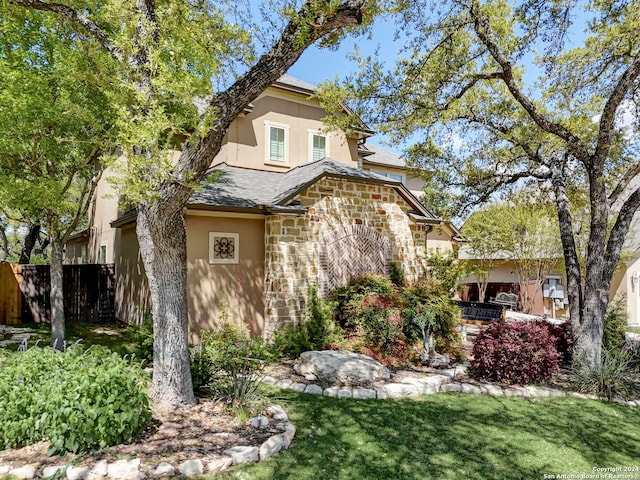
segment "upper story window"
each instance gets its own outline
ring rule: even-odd
[[[405,179],[404,175],[400,174],[381,171],[375,171],[374,169],[373,173],[395,180],[399,181],[404,184],[405,184]]]
[[[328,138],[325,134],[315,131],[309,131],[309,144],[310,160],[311,162],[316,161],[329,156],[328,149]]]
[[[266,124],[267,149],[265,162],[288,163],[288,137],[289,129],[287,125],[270,124]]]

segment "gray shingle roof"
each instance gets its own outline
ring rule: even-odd
[[[297,89],[307,90],[311,92],[315,92],[318,88],[314,85],[306,82],[287,74],[283,74],[273,85],[279,85],[296,88]]]
[[[318,161],[312,162],[295,168],[286,173],[286,179],[283,181],[277,194],[274,198],[274,203],[280,204],[294,196],[301,190],[324,176],[328,176],[341,177],[349,179],[360,179],[371,182],[378,183],[400,183],[377,174],[349,166],[345,164],[337,162],[329,158],[325,158]]]
[[[339,177],[350,180],[361,180],[367,183],[394,184],[401,188],[400,182],[326,158],[297,167],[285,173],[263,171],[229,166],[225,164],[221,164],[213,168],[206,178],[217,174],[221,176],[212,183],[204,186],[192,195],[188,203],[192,207],[228,208],[245,209],[259,209],[266,205],[277,205],[284,206],[300,191],[325,176]]]
[[[253,209],[272,202],[272,198],[276,192],[284,174],[280,173],[233,167],[227,165],[223,163],[215,167],[205,176],[203,188],[193,193],[189,200],[188,204],[192,206],[223,207],[232,207]],[[207,180],[210,180],[213,175],[221,175],[214,182],[206,185]]]
[[[365,149],[373,153],[363,158],[363,163],[368,164],[382,165],[386,166],[402,168],[406,168],[407,165],[405,160],[398,156],[380,147],[366,143]]]

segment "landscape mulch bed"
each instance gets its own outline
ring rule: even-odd
[[[178,411],[164,412],[155,412],[153,422],[141,436],[130,443],[119,445],[84,455],[47,456],[48,442],[43,441],[23,448],[0,451],[0,464],[16,467],[27,465],[34,465],[38,471],[47,466],[64,464],[68,463],[77,466],[92,465],[102,459],[112,462],[120,459],[141,458],[140,471],[144,473],[164,461],[176,466],[185,460],[214,458],[223,455],[224,450],[238,445],[259,446],[272,435],[280,432],[273,426],[257,429],[247,423],[241,423],[232,416],[225,412],[224,405],[209,399],[199,399],[199,404]]]

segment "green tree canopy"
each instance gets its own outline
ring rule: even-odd
[[[70,234],[84,221],[90,199],[104,163],[114,147],[114,118],[108,98],[100,87],[113,73],[101,52],[92,45],[76,42],[77,34],[60,19],[29,10],[20,10],[8,15],[7,11],[0,10],[2,21],[0,25],[0,76],[3,80],[0,86],[0,204],[27,224],[36,236],[41,226],[46,230],[51,247],[51,272],[52,340],[59,349],[64,347],[64,313],[62,295],[62,259],[63,247]]]
[[[348,101],[364,119],[395,141],[415,140],[407,149],[407,156],[418,166],[424,166],[437,175],[438,180],[458,193],[460,209],[490,200],[497,190],[522,187],[525,183],[548,188],[555,199],[568,279],[568,289],[576,353],[592,365],[599,362],[602,339],[602,325],[611,283],[632,218],[640,205],[640,191],[633,182],[640,172],[640,162],[637,153],[640,118],[637,114],[640,67],[640,9],[635,1],[602,1],[579,4],[552,1],[448,0],[437,3],[418,0],[399,2],[401,29],[406,40],[396,66],[383,65],[376,59],[362,59],[364,68],[341,86],[327,85],[325,98],[328,106]],[[589,222],[584,268],[581,268],[572,219],[579,213],[569,198],[576,185],[588,189]],[[630,123],[622,121],[627,112],[632,112]],[[337,124],[347,125],[346,121],[338,119]]]

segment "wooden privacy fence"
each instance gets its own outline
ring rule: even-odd
[[[0,324],[16,324],[22,322],[50,322],[50,270],[48,265],[20,265],[0,263]],[[85,264],[81,265],[63,265],[63,287],[65,318],[67,322],[96,322],[113,320],[114,316],[115,277],[113,264]]]

